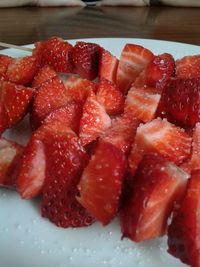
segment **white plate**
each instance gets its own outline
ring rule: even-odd
[[[102,227],[98,222],[89,228],[75,229],[64,229],[58,228],[45,219],[41,218],[39,207],[40,200],[28,201],[24,201],[14,192],[3,189],[0,189],[0,267],[96,267],[131,267],[135,266],[144,267],[181,267],[185,266],[177,260],[166,253],[166,239],[162,238],[138,244],[133,243],[127,239],[121,240],[121,236],[119,224],[117,219],[106,227]],[[180,58],[185,55],[200,54],[200,47],[186,44],[163,41],[139,39],[108,38],[104,39],[87,39],[87,41],[98,43],[119,57],[121,50],[126,43],[136,43],[145,46],[157,54],[165,52],[171,53],[176,58]],[[29,133],[25,132],[27,121],[19,124],[15,131],[7,131],[5,135],[21,143],[26,143],[27,137]],[[0,52],[6,54],[16,57],[26,55],[26,52],[22,52],[12,49],[7,49]],[[71,41],[73,44],[76,40]]]

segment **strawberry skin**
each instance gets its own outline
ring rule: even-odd
[[[117,85],[123,93],[126,93],[141,71],[146,67],[148,63],[152,60],[153,56],[152,52],[145,48],[139,45],[133,44],[126,44],[121,54],[119,63],[117,71],[117,76],[116,81],[117,79]]]
[[[111,119],[110,118],[107,114],[105,109],[97,100],[97,98],[93,92],[87,99],[83,107],[83,112],[82,117],[80,123],[79,136],[83,145],[87,145],[98,138],[101,134],[103,134],[108,127],[110,127],[111,123]]]
[[[179,202],[183,196],[189,176],[188,174],[174,164],[166,160],[157,154],[146,154],[140,164],[135,175],[130,195],[121,210],[120,217],[123,237],[127,237],[136,242],[152,239],[164,235],[167,227],[167,221],[175,203]]]
[[[39,69],[38,73],[37,74],[34,78],[32,83],[32,87],[37,87],[41,85],[43,83],[47,81],[52,79],[57,76],[56,72],[53,69],[53,68],[47,65]]]
[[[30,88],[19,85],[5,81],[0,81],[0,97],[1,101],[0,108],[0,132],[2,132],[6,129],[11,127],[14,125],[23,118],[26,113],[31,100],[32,100],[33,94],[33,90]]]
[[[24,147],[12,141],[8,140],[4,138],[0,138],[0,188],[1,186],[5,187],[14,188],[16,187],[16,174],[19,162],[20,162],[22,154],[24,150]]]
[[[6,78],[6,74],[8,67],[12,62],[14,59],[11,57],[4,55],[0,55],[0,79],[2,78]]]
[[[14,83],[24,85],[30,85],[35,75],[38,70],[39,66],[37,58],[33,56],[26,56],[26,57],[15,59],[14,58],[10,64],[9,65],[6,74],[6,79]]]
[[[177,60],[176,61],[176,73],[177,77],[182,78],[195,78],[200,77],[200,55],[195,55],[193,56],[186,56],[181,59]]]
[[[96,96],[97,96],[97,101],[100,103],[105,107],[107,114],[112,115],[118,115],[122,113],[124,108],[124,97],[123,95],[115,85],[115,84],[103,78],[101,79],[100,80],[99,85]]]
[[[92,43],[81,42],[77,42],[75,46],[73,48],[72,55],[72,59],[74,66],[74,72],[78,74],[83,78],[85,78],[89,80],[91,80],[95,79],[98,75],[99,61],[100,51],[101,49],[99,45]]]
[[[116,78],[117,70],[119,62],[119,60],[108,51],[102,48],[100,52],[99,67],[99,77],[100,79],[103,78],[108,80],[114,83],[116,83]]]
[[[84,170],[80,182],[78,186],[80,194],[80,197],[78,197],[78,201],[98,220],[104,225],[108,224],[112,220],[116,214],[118,210],[119,206],[119,199],[121,194],[122,184],[125,176],[126,164],[126,159],[121,151],[117,148],[111,144],[104,142],[100,142],[96,148],[95,152],[86,168]]]
[[[183,262],[193,267],[199,267],[200,260],[199,247],[199,226],[200,214],[199,207],[200,207],[199,203],[200,199],[199,200],[200,190],[200,170],[193,172],[189,180],[186,193],[182,202],[181,205],[175,207],[173,215],[172,221],[168,229],[168,248],[169,246],[168,252],[172,255],[178,258]]]
[[[158,118],[139,126],[136,133],[135,140],[133,144],[132,149],[129,156],[129,162],[130,172],[132,176],[134,175],[136,170],[139,163],[142,159],[145,154],[150,152],[154,152],[158,153],[168,160],[172,161],[176,164],[180,164],[189,157],[191,150],[191,139],[187,133],[183,129],[179,128],[172,124],[167,121],[166,119],[162,120]]]

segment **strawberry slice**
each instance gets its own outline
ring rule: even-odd
[[[146,73],[146,82],[148,86],[157,88],[158,89],[162,90],[165,86],[170,78],[174,75],[175,71],[175,63],[173,58],[172,55],[168,54],[169,53],[165,53],[154,57],[147,66]]]
[[[186,193],[182,202],[181,205],[175,207],[173,216],[172,221],[168,229],[168,245],[169,247],[168,252],[172,255],[178,258],[183,262],[193,267],[198,267],[200,262],[199,249],[199,228],[200,212],[199,207],[200,207],[199,203],[200,187],[200,170],[193,172],[189,180]]]
[[[67,90],[67,93],[68,101],[75,101],[84,103],[87,98],[90,94],[92,92],[96,92],[97,90],[97,84],[96,84],[93,82],[86,79],[79,78],[75,76],[70,76],[64,83],[65,86]]]
[[[17,59],[13,59],[11,63],[9,65],[6,74],[6,79],[14,83],[24,85],[30,85],[39,67],[37,58],[33,56],[28,56],[20,58]]]
[[[182,78],[195,78],[200,77],[200,55],[194,55],[192,56],[186,56],[181,59],[177,60],[176,61],[176,73],[177,77]]]
[[[86,168],[84,170],[80,182],[78,186],[80,193],[80,197],[78,197],[78,200],[88,211],[90,213],[104,225],[108,224],[112,220],[116,214],[118,210],[119,206],[119,199],[121,194],[122,184],[125,176],[126,164],[126,160],[123,153],[117,148],[111,144],[104,142],[100,142],[96,148],[95,152]]]
[[[0,187],[2,186],[4,187],[15,188],[16,184],[16,174],[19,162],[21,158],[24,148],[24,147],[12,141],[8,140],[4,138],[0,138]]]
[[[41,85],[43,83],[47,81],[52,79],[57,76],[56,72],[53,69],[53,68],[47,65],[42,67],[34,78],[32,83],[32,87],[37,87]]]
[[[0,80],[3,76],[3,78],[6,78],[6,74],[8,67],[12,62],[14,59],[11,57],[4,55],[0,55]]]
[[[116,83],[116,78],[117,70],[119,62],[119,60],[108,51],[104,49],[103,48],[100,52],[99,67],[99,77],[100,79],[103,78],[108,80],[114,83]]]
[[[33,94],[33,90],[30,88],[25,87],[21,85],[16,85],[16,84],[5,81],[0,81],[0,97],[1,101],[0,106],[0,132],[2,132],[6,129],[13,126],[14,125],[23,118],[26,113],[31,100],[32,100]]]
[[[167,227],[167,220],[173,208],[174,204],[180,201],[183,196],[189,176],[188,174],[174,164],[161,157],[160,155],[151,153],[144,156],[137,170],[132,188],[131,193],[120,213],[121,226],[123,235],[123,237],[127,237],[136,242],[152,239],[164,235]]]
[[[111,123],[111,119],[110,118],[107,114],[105,109],[97,100],[97,98],[94,93],[91,93],[91,94],[87,99],[83,107],[83,114],[80,122],[80,126],[79,135],[81,139],[81,141],[84,146],[88,144],[97,139],[100,135],[104,133],[107,128],[110,127]]]
[[[189,173],[190,173],[195,170],[198,170],[200,166],[200,123],[197,123],[194,129],[193,128],[192,143],[192,151],[190,159],[181,165],[181,167]]]
[[[115,84],[103,78],[102,78],[99,83],[99,85],[96,96],[97,96],[97,101],[102,104],[105,108],[107,113],[110,115],[117,115],[123,112],[124,106],[124,97],[123,95],[115,85]]]
[[[161,99],[161,105],[160,107],[161,113],[168,117],[172,122],[175,121],[180,125],[187,127],[194,127],[197,122],[200,122],[200,116],[199,112],[200,106],[200,78],[194,78],[192,79],[173,79],[163,91]],[[171,117],[171,120],[168,115],[168,113]]]
[[[98,74],[99,63],[100,51],[101,49],[99,45],[93,43],[81,42],[77,42],[73,49],[72,54],[72,60],[74,65],[74,69],[75,73],[79,74],[82,78],[85,78],[89,80],[92,80],[96,78]]]
[[[127,116],[126,114],[122,114],[122,115],[112,120],[112,124],[105,132],[101,137],[102,140],[115,146],[120,149],[123,153],[128,154],[130,151],[132,143],[133,143],[137,128],[139,125],[140,121],[131,117]]]
[[[49,39],[49,40],[42,42],[36,43],[35,48],[33,52],[34,55],[41,60],[41,64],[44,65],[48,65],[52,67],[55,71],[60,72],[67,73],[71,73],[73,68],[72,63],[71,57],[72,49],[72,45],[58,37],[54,36]]]
[[[168,160],[172,161],[176,164],[180,164],[189,157],[191,148],[191,139],[187,133],[182,129],[177,127],[169,122],[165,119],[161,120],[162,119],[158,118],[138,127],[135,138],[135,142],[133,144],[131,152],[129,156],[129,162],[130,172],[133,176],[136,170],[139,163],[142,159],[145,153],[154,152],[158,153]]]
[[[134,86],[134,83],[133,85],[129,91],[125,101],[125,106],[124,111],[127,115],[128,114],[134,118],[137,118],[143,121],[143,122],[147,122],[155,118],[156,111],[160,100],[161,96],[157,89],[153,87],[149,87],[145,85],[141,87]]]
[[[147,65],[152,59],[153,55],[151,51],[139,45],[133,44],[126,44],[121,54],[119,64],[117,71],[117,76],[116,81],[117,79],[117,85],[123,93],[126,93],[139,74]]]

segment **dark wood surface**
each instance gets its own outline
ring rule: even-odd
[[[91,7],[84,8],[76,7],[62,8],[64,7],[53,8],[22,7],[24,8],[12,8],[0,9],[0,41],[19,45],[32,43],[38,40],[47,38],[53,35],[57,35],[66,39],[70,39],[92,37],[129,37],[146,38],[167,40],[176,41],[200,45],[200,8],[186,8],[164,7]]]

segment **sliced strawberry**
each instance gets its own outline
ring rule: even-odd
[[[118,148],[127,155],[130,152],[131,146],[134,140],[137,128],[139,125],[140,121],[131,117],[127,116],[126,114],[122,114],[121,116],[114,119],[113,118],[112,124],[105,132],[101,137],[102,140],[106,142],[110,143]]]
[[[78,186],[80,193],[79,202],[97,219],[104,225],[108,224],[112,220],[116,214],[118,210],[119,206],[119,199],[121,194],[122,184],[124,179],[126,167],[126,160],[123,153],[117,148],[111,144],[104,142],[100,142],[97,147],[94,154],[86,168],[84,170],[80,182]]]
[[[25,87],[21,85],[16,85],[16,84],[4,81],[0,81],[0,132],[2,132],[6,129],[14,125],[23,118],[27,111],[29,104],[32,99],[33,95],[33,90],[30,88]]]
[[[100,51],[99,68],[99,75],[100,79],[103,78],[104,78],[114,83],[116,83],[116,78],[117,70],[119,62],[119,60],[109,52],[107,50],[103,49]]]
[[[11,57],[4,55],[0,55],[0,80],[3,76],[4,79],[6,77],[6,73],[9,65],[13,62],[14,59]]]
[[[41,60],[41,64],[44,65],[48,65],[52,67],[55,71],[60,72],[67,73],[71,73],[73,68],[71,58],[72,49],[72,45],[58,37],[54,36],[48,40],[43,42],[36,43],[33,53],[36,56]]]
[[[169,247],[168,252],[172,255],[178,258],[183,262],[193,267],[198,267],[200,262],[199,245],[199,239],[200,227],[199,223],[200,217],[200,205],[199,201],[200,201],[199,197],[200,193],[200,172],[199,170],[192,173],[191,178],[188,183],[187,190],[184,198],[181,204],[175,208],[173,216],[172,221],[168,229],[168,245]]]
[[[104,107],[97,101],[97,97],[96,97],[93,92],[87,99],[83,107],[83,114],[80,122],[80,126],[79,135],[81,139],[81,141],[84,146],[88,144],[97,139],[100,135],[104,133],[107,128],[111,125],[111,120],[109,116],[108,116]]]
[[[131,152],[129,156],[129,160],[130,174],[134,175],[138,165],[141,160],[146,153],[153,152],[159,153],[161,155],[165,158],[177,164],[180,164],[189,157],[191,148],[191,139],[185,131],[168,122],[166,119],[162,120],[158,118],[152,121],[138,127],[133,145]]]
[[[197,123],[194,129],[193,128],[192,143],[192,151],[190,159],[181,165],[181,167],[189,173],[193,172],[192,171],[200,169],[200,123]]]
[[[6,74],[6,79],[14,83],[24,85],[28,85],[32,83],[33,78],[38,70],[39,67],[37,58],[33,56],[32,56],[21,57],[23,58],[14,59],[9,65]]]
[[[161,157],[160,155],[152,153],[145,155],[138,168],[135,176],[132,190],[130,195],[125,204],[121,210],[120,215],[123,237],[127,237],[136,242],[142,241],[155,238],[165,234],[167,226],[167,221],[175,203],[179,202],[183,196],[189,176],[188,174],[174,164]]]
[[[146,73],[146,82],[148,86],[157,88],[158,89],[162,90],[165,86],[168,80],[174,75],[175,71],[175,63],[173,58],[172,55],[168,54],[169,53],[165,53],[158,56],[154,56],[154,57],[147,66]]]
[[[81,42],[77,42],[73,49],[72,54],[72,60],[74,65],[74,69],[75,73],[79,74],[82,78],[85,78],[91,80],[95,79],[97,77],[98,73],[100,50],[101,49],[99,45],[92,43]]]
[[[82,102],[84,103],[86,99],[90,94],[92,92],[96,92],[97,88],[97,84],[96,84],[93,82],[86,79],[79,78],[75,76],[70,76],[64,83],[65,86],[67,90],[67,93],[68,101],[73,101]]]
[[[181,59],[177,60],[176,61],[176,75],[181,78],[195,78],[200,77],[200,55],[195,55],[191,56],[186,56]]]
[[[53,69],[53,68],[47,65],[43,67],[42,67],[34,78],[32,83],[32,87],[37,87],[41,85],[43,83],[57,76],[56,72]]]
[[[63,107],[52,112],[45,118],[44,123],[50,123],[56,120],[59,121],[59,120],[61,121],[71,128],[75,133],[78,133],[79,131],[79,127],[80,121],[82,114],[82,103],[76,102],[69,102]]]
[[[24,147],[12,141],[8,140],[4,138],[0,138],[0,186],[14,188],[16,185],[16,171],[24,149]]]
[[[172,120],[176,121],[181,125],[188,127],[193,127],[198,122],[200,122],[200,115],[199,111],[200,107],[200,78],[194,78],[192,79],[173,79],[163,91],[161,99],[162,106],[160,107],[161,111],[163,109],[168,114],[172,117]]]
[[[124,97],[123,95],[115,85],[115,84],[103,78],[102,78],[99,83],[99,88],[98,88],[96,96],[97,96],[97,100],[105,107],[106,111],[109,115],[117,115],[123,112],[124,106]]]
[[[133,44],[126,44],[121,54],[118,68],[117,73],[117,85],[123,93],[126,93],[141,71],[146,67],[148,63],[152,60],[153,56],[152,52],[145,48],[139,45]]]
[[[128,90],[128,94],[126,98],[124,111],[127,115],[128,114],[134,118],[137,118],[143,121],[143,122],[147,122],[155,118],[156,111],[160,100],[161,95],[160,94],[157,89],[153,88],[154,87],[149,87],[145,85],[142,87],[137,87],[133,85],[129,91]]]

